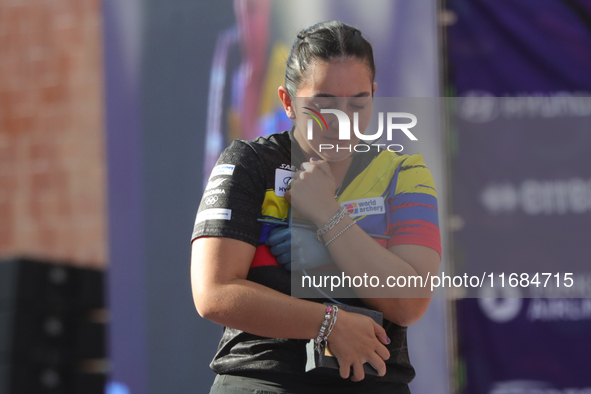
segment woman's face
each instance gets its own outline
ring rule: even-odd
[[[309,69],[296,94],[297,97],[292,99],[292,110],[295,115],[295,137],[302,149],[307,155],[321,158],[328,161],[340,161],[349,158],[354,150],[354,146],[361,141],[354,133],[354,112],[358,113],[359,119],[358,123],[360,132],[364,133],[371,119],[372,107],[372,98],[376,84],[372,83],[370,71],[366,63],[354,58],[339,58],[329,62],[323,61],[314,62]],[[347,114],[351,122],[350,140],[339,140],[339,124],[337,116],[331,113],[322,113],[327,125],[320,119],[320,125],[310,114],[320,117],[314,111],[321,113],[321,109],[337,109]],[[308,120],[311,120],[313,133],[312,139],[308,139]]]

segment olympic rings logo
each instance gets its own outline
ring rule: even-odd
[[[212,196],[210,196],[206,198],[204,202],[205,202],[206,205],[210,205],[218,201],[218,196],[216,195]]]

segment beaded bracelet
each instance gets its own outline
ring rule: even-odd
[[[332,216],[322,228],[317,230],[316,236],[319,242],[323,242],[321,237],[331,229],[339,222],[343,219],[346,213],[346,208],[343,206],[341,206],[335,215]]]
[[[325,338],[327,340],[334,327],[335,323],[336,325],[337,318],[338,306],[334,305],[333,307],[334,311],[334,314],[328,327],[328,329],[326,333]]]
[[[337,319],[338,305],[327,306],[325,317],[323,322],[319,333],[315,341],[315,350],[321,355],[323,354],[327,343],[328,338],[333,329]]]
[[[355,221],[353,221],[345,227],[338,233],[325,243],[325,246],[327,246],[332,242],[338,237],[342,234],[353,225],[355,224]]]

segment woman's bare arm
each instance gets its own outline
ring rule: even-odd
[[[389,276],[408,278],[414,276],[420,276],[426,281],[430,275],[438,275],[440,259],[439,254],[431,248],[419,245],[396,245],[386,249],[380,245],[368,235],[358,225],[354,225],[333,241],[328,247],[332,257],[342,271],[351,276],[378,276],[381,285],[377,288],[371,287],[356,289],[358,294],[369,307],[382,311],[387,319],[401,326],[408,326],[417,322],[424,314],[429,306],[432,294],[428,284],[426,288],[414,287],[388,287],[386,283]],[[336,234],[353,219],[346,217],[328,233],[325,239],[329,239]],[[407,285],[412,281],[407,281]]]
[[[430,302],[431,292],[429,288],[410,288],[388,287],[386,283],[389,276],[400,277],[421,276],[424,280],[430,275],[437,275],[439,266],[440,256],[436,251],[428,247],[417,245],[397,245],[386,249],[373,239],[358,226],[353,224],[345,231],[341,233],[354,220],[346,214],[343,219],[323,236],[325,242],[338,235],[328,246],[329,251],[337,266],[348,276],[378,276],[379,284],[377,288],[363,285],[354,289],[357,294],[369,306],[382,311],[387,319],[402,326],[408,326],[419,320],[427,309]],[[334,180],[328,163],[324,161],[317,161],[313,163],[304,163],[300,172],[294,178],[291,189],[284,195],[300,214],[312,221],[320,229],[338,211],[339,205],[334,198]]]
[[[200,315],[219,324],[266,337],[304,339],[315,338],[318,334],[326,308],[323,304],[296,299],[246,279],[255,251],[255,247],[245,242],[228,238],[202,237],[195,240],[192,245],[191,276],[194,302]]]
[[[246,279],[255,251],[254,246],[239,240],[217,237],[201,237],[192,242],[191,278],[194,301],[200,315],[217,323],[257,335],[274,338],[311,339],[317,336],[324,317],[326,308],[323,304],[297,299]],[[383,360],[389,359],[389,352],[383,344],[389,343],[385,330],[367,316],[339,311],[337,321],[328,339],[329,345],[339,362],[341,377],[347,378],[353,369],[352,380],[357,381],[364,378],[363,363],[368,362],[383,376],[387,370]]]

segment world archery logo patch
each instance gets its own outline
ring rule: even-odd
[[[209,178],[211,179],[212,178],[219,175],[232,175],[235,168],[235,165],[231,164],[221,164],[216,166],[215,166],[212,171]]]
[[[347,204],[346,209],[349,215],[353,215],[358,214],[358,207],[356,202]]]
[[[349,216],[353,217],[369,215],[381,214],[385,214],[385,206],[383,197],[375,197],[342,202],[340,205],[345,207]]]

